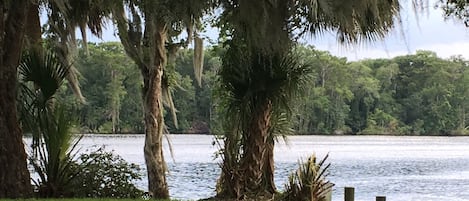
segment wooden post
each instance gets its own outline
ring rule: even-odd
[[[344,197],[344,201],[354,201],[354,188],[352,187],[345,187]]]
[[[376,201],[386,201],[386,197],[384,196],[376,196]]]

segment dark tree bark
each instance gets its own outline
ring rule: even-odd
[[[40,21],[39,10],[39,4],[31,4],[30,9],[28,9],[27,16],[25,31],[25,42],[24,47],[28,48],[29,50],[33,51],[39,55],[42,55],[43,50],[42,41],[42,33]]]
[[[17,68],[20,60],[24,35],[24,30],[28,8],[31,6],[31,2],[26,0],[14,0],[7,3],[3,0],[0,4],[0,16],[7,16],[0,23],[0,105],[0,198],[14,198],[29,197],[32,195],[32,191],[29,172],[27,168],[27,157],[22,138],[22,132],[19,126],[16,108],[17,86]]]
[[[269,130],[271,126],[272,104],[270,101],[266,101],[266,103],[262,105],[254,116],[250,124],[249,130],[247,134],[246,143],[244,147],[243,154],[244,154],[241,160],[241,169],[243,172],[243,190],[245,195],[258,197],[259,196],[267,198],[272,196],[276,191],[275,185],[273,182],[274,164],[273,157],[273,147],[272,138],[269,134]]]

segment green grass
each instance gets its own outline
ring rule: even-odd
[[[38,198],[36,199],[0,199],[0,201],[42,201],[142,201],[145,199],[124,199],[106,198],[68,198],[64,199],[48,198]],[[165,200],[153,200],[152,198],[152,201],[179,201],[177,200],[169,200],[171,199]]]

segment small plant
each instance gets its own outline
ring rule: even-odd
[[[30,157],[30,161],[39,177],[38,179],[34,181],[36,188],[39,197],[68,197],[73,189],[70,185],[73,180],[77,175],[77,172],[70,170],[74,163],[75,149],[82,136],[75,138],[70,131],[73,124],[73,116],[62,106],[57,104],[53,112],[48,112],[46,118],[39,120],[42,137],[38,139],[38,146],[32,148],[35,150]]]
[[[108,198],[138,198],[143,195],[143,191],[139,189],[134,185],[133,181],[142,179],[142,175],[140,167],[135,164],[126,162],[123,158],[113,152],[107,151],[102,147],[97,150],[90,153],[83,154],[78,158],[77,163],[73,168],[78,174],[73,181],[73,185],[75,186],[73,194],[74,197]]]
[[[333,184],[329,182],[326,178],[328,175],[328,169],[331,163],[325,164],[325,162],[329,155],[326,155],[318,164],[314,153],[305,163],[300,162],[298,170],[289,176],[289,183],[285,187],[285,191],[282,196],[282,200],[289,201],[327,201],[328,194],[332,191]]]
[[[19,92],[18,97],[20,118],[23,130],[32,133],[32,152],[29,159],[33,167],[39,178],[32,181],[35,183],[36,191],[40,197],[67,197],[70,189],[69,184],[76,174],[70,170],[70,166],[73,165],[74,149],[80,139],[76,140],[71,131],[76,121],[74,109],[56,99],[56,95],[69,72],[69,67],[61,64],[55,54],[51,52],[44,52],[43,54],[35,53],[30,53],[25,55],[19,67]]]

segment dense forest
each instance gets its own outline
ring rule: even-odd
[[[296,102],[292,126],[297,134],[389,134],[412,135],[463,135],[467,133],[466,115],[469,105],[469,74],[468,61],[458,56],[447,59],[439,58],[435,53],[428,51],[418,51],[412,55],[400,56],[390,59],[371,59],[351,62],[344,58],[336,57],[325,51],[318,50],[311,46],[300,46],[296,51],[305,63],[309,63],[312,69],[312,79],[302,99]],[[89,44],[87,52],[81,49],[76,64],[81,74],[80,81],[86,104],[79,104],[81,125],[80,132],[89,133],[144,133],[144,124],[142,120],[141,91],[142,84],[141,76],[131,60],[127,57],[121,44],[116,41],[96,44]],[[180,51],[174,61],[170,62],[164,76],[169,84],[177,116],[177,127],[168,105],[165,114],[165,120],[170,133],[218,133],[221,123],[217,115],[217,94],[218,71],[221,66],[221,56],[224,50],[221,46],[213,46],[205,49],[204,66],[201,87],[195,80],[193,66],[193,50],[187,49]],[[62,97],[69,100],[75,99],[70,90],[64,90]]]

